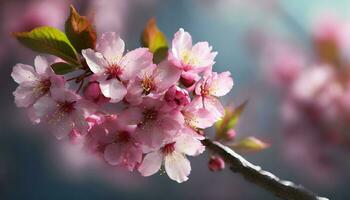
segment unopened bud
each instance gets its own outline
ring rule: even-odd
[[[210,170],[214,172],[223,170],[225,167],[225,163],[223,159],[221,157],[217,156],[212,156],[209,161],[208,166],[209,170]]]
[[[85,87],[84,92],[84,97],[88,100],[93,102],[99,105],[106,103],[110,100],[102,94],[100,87],[98,82],[94,81],[93,82],[89,82],[87,86]]]

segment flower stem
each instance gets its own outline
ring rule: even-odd
[[[226,163],[234,173],[238,173],[242,175],[245,179],[259,186],[272,193],[276,196],[282,199],[291,200],[329,200],[326,198],[317,196],[316,194],[300,185],[296,185],[295,183],[288,181],[280,179],[272,173],[262,170],[260,166],[254,165],[235,152],[231,149],[215,141],[211,141],[210,139],[205,139],[201,141],[209,150],[216,154],[221,156],[225,161]]]

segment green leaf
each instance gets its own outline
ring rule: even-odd
[[[168,43],[166,37],[163,32],[160,31],[156,24],[156,22],[155,18],[151,18],[147,23],[146,26],[143,31],[141,38],[141,42],[142,46],[146,47],[150,48],[149,49],[154,55],[153,61],[156,63],[159,63],[166,58],[168,50]]]
[[[18,32],[12,33],[20,43],[29,48],[40,53],[45,53],[57,56],[68,62],[73,64],[78,65],[79,62],[77,58],[75,49],[73,47],[64,33],[57,29],[53,27],[46,26],[42,26],[34,29],[29,32]]]
[[[254,152],[263,150],[269,147],[270,145],[254,137],[248,137],[230,146],[235,150],[249,152]]]
[[[80,68],[77,66],[72,65],[68,63],[62,62],[56,62],[58,63],[51,64],[51,67],[55,73],[59,75],[63,75],[74,71]]]
[[[70,11],[70,15],[68,18],[65,23],[65,31],[67,36],[69,40],[75,48],[80,54],[81,50],[90,48],[94,49],[96,44],[96,31],[89,19],[85,16],[80,16],[76,10],[71,4]]]
[[[234,129],[237,125],[239,119],[241,115],[245,109],[248,102],[247,100],[233,110],[232,107],[227,107],[225,110],[225,114],[223,118],[217,122],[215,123],[216,133],[216,137],[219,138],[224,139],[225,133],[230,129]]]

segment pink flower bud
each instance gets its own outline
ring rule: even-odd
[[[174,85],[166,92],[165,97],[164,97],[169,106],[173,108],[182,107],[188,105],[190,102],[191,101],[189,95],[187,91],[179,87]]]
[[[181,84],[182,84],[186,87],[191,87],[195,82],[196,84],[196,76],[194,74],[188,73],[183,73],[180,79]]]
[[[102,93],[98,82],[94,81],[93,82],[89,82],[87,86],[85,87],[84,92],[84,97],[88,100],[93,102],[99,105],[106,103],[109,101],[109,98],[105,97]]]
[[[209,161],[208,166],[209,170],[210,170],[214,172],[223,170],[225,167],[225,163],[223,159],[221,157],[217,156],[212,156]]]
[[[236,131],[233,129],[229,129],[226,133],[226,138],[229,140],[234,140],[236,136]]]

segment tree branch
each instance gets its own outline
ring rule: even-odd
[[[296,185],[295,183],[288,181],[280,179],[273,174],[269,172],[262,170],[260,166],[253,165],[231,149],[223,145],[218,142],[212,141],[210,139],[206,139],[202,141],[202,142],[209,150],[216,154],[221,156],[225,161],[227,165],[229,165],[231,170],[236,173],[240,173],[245,179],[261,187],[277,196],[277,197],[288,200],[329,200],[326,198],[317,196],[316,194],[312,192],[300,185]]]

